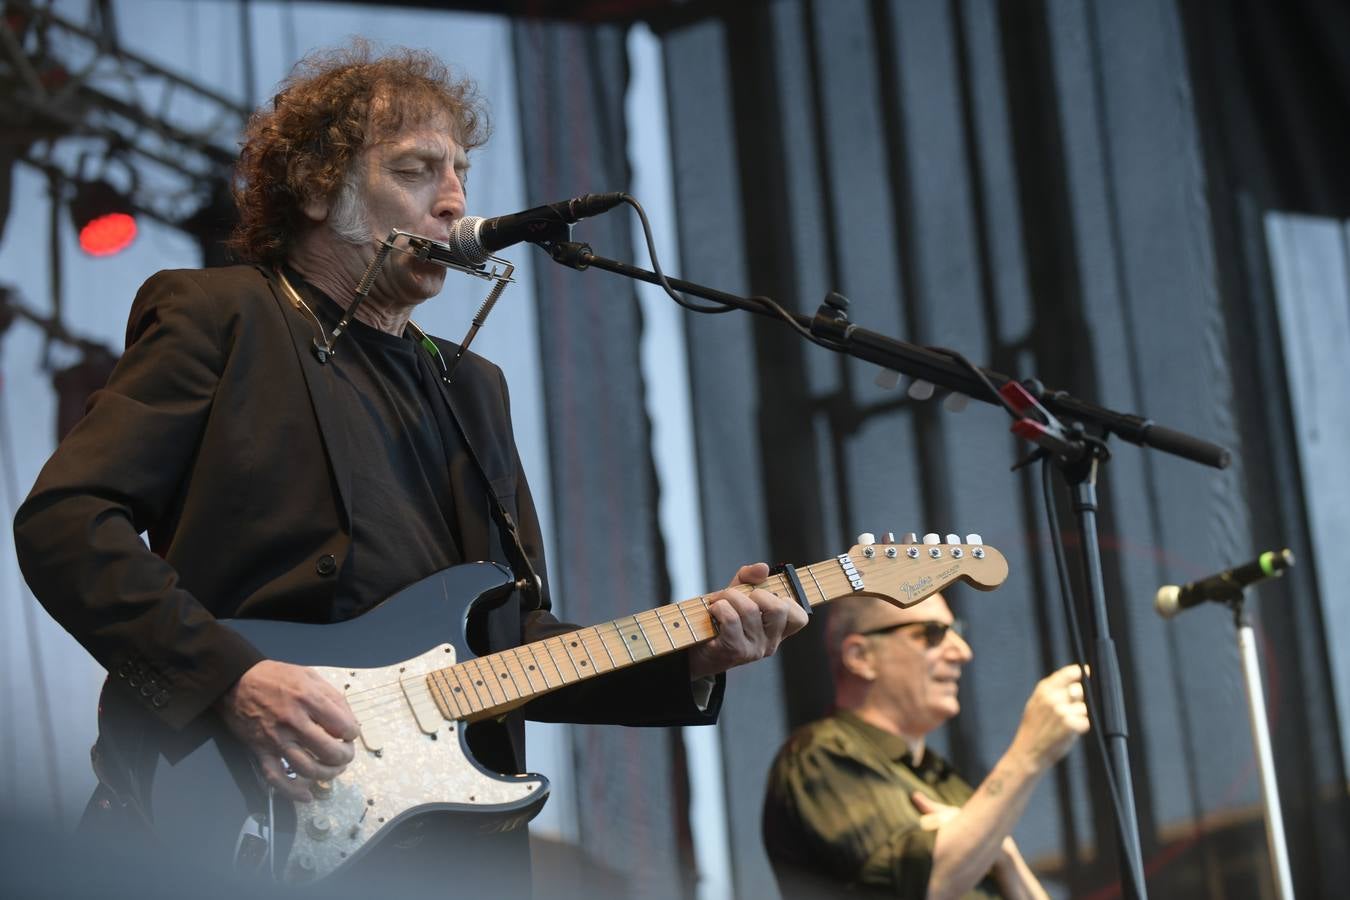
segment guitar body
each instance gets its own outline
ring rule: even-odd
[[[472,657],[466,635],[471,614],[511,597],[512,574],[494,563],[475,563],[449,568],[406,588],[356,619],[324,626],[262,620],[227,621],[269,658],[311,667],[346,695],[362,728],[354,760],[335,781],[318,787],[313,803],[296,804],[268,790],[248,752],[214,716],[207,716],[180,732],[169,731],[140,709],[122,704],[105,692],[100,717],[100,751],[103,767],[129,774],[130,784],[112,786],[129,795],[157,838],[172,849],[193,855],[212,868],[255,872],[291,884],[323,878],[361,858],[378,844],[399,836],[428,816],[470,817],[480,831],[510,830],[529,821],[542,807],[548,792],[547,780],[538,775],[502,775],[486,769],[472,757],[465,736],[465,722],[445,719],[430,696],[427,673]]]

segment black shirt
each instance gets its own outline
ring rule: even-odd
[[[336,397],[348,413],[349,443],[352,456],[352,545],[340,573],[333,621],[351,618],[421,578],[463,561],[451,496],[450,464],[464,450],[456,428],[443,426],[450,415],[436,382],[440,376],[434,362],[411,336],[394,336],[353,319],[335,347],[337,351],[330,361]],[[342,315],[341,307],[309,284],[308,294],[329,333]]]

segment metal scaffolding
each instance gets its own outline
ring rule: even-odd
[[[25,0],[6,0],[0,22],[0,127],[7,154],[74,184],[87,178],[78,160],[53,152],[56,142],[87,141],[90,154],[121,163],[129,175],[128,194],[138,213],[180,228],[195,212],[212,202],[212,195],[227,178],[236,155],[233,146],[250,111],[244,104],[120,47],[109,0],[91,2],[86,22],[79,24]]]

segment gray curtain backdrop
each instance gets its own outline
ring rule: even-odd
[[[1153,592],[1288,544],[1304,563],[1293,577],[1259,590],[1264,660],[1297,894],[1327,897],[1347,882],[1347,806],[1341,757],[1302,503],[1286,489],[1299,476],[1286,421],[1280,345],[1251,331],[1273,317],[1258,208],[1247,212],[1247,231],[1215,141],[1210,86],[1231,70],[1196,77],[1197,47],[1212,40],[1170,0],[1068,3],[937,0],[921,2],[783,0],[729,5],[712,17],[667,22],[664,36],[683,276],[812,312],[831,287],[850,297],[854,322],[907,340],[955,348],[1008,374],[1029,375],[1115,409],[1136,412],[1234,449],[1236,463],[1223,473],[1119,443],[1099,489],[1110,618],[1125,676],[1135,786],[1149,886],[1156,896],[1272,897],[1255,764],[1231,617],[1217,606],[1165,623],[1152,610]],[[1010,438],[1003,413],[978,403],[959,415],[876,385],[876,370],[808,346],[769,319],[690,317],[689,332],[710,577],[748,554],[805,563],[842,551],[859,531],[978,532],[1008,556],[1014,574],[999,593],[952,592],[977,654],[963,681],[963,712],[938,742],[977,781],[1005,749],[1036,679],[1070,660],[1036,476],[1007,470],[1027,449]],[[738,896],[773,895],[757,832],[764,770],[788,729],[826,711],[830,692],[817,624],[784,648],[777,674],[763,667],[733,677],[722,726]],[[1016,834],[1032,864],[1074,897],[1110,897],[1119,868],[1098,757],[1087,741],[1038,791]]]
[[[542,260],[536,264],[539,330],[552,470],[555,555],[550,561],[550,584],[565,619],[589,625],[654,607],[671,599],[665,556],[656,519],[657,493],[639,362],[640,319],[638,302],[627,282],[598,270],[581,273]],[[628,78],[624,30],[616,26],[591,27],[523,21],[513,25],[528,197],[554,199],[626,188],[629,180],[623,101]],[[685,896],[691,874],[682,746],[678,730],[588,727],[573,728],[580,845],[596,862],[618,874],[623,886],[605,885],[620,895],[656,898]],[[583,233],[601,255],[632,259],[628,215],[620,211],[585,222]],[[558,887],[542,883],[536,887],[545,894]]]

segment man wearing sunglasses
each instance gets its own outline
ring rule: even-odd
[[[1047,895],[1009,837],[1036,784],[1089,727],[1079,666],[1068,666],[1041,680],[1031,695],[1011,745],[978,788],[973,789],[939,756],[925,745],[926,736],[959,712],[958,686],[961,670],[974,656],[943,596],[936,595],[906,610],[872,598],[846,598],[831,605],[826,637],[835,683],[835,713],[796,731],[778,754],[770,772],[763,814],[763,839],[784,897],[833,897],[843,885],[859,892],[918,898],[995,897],[1044,899]]]

